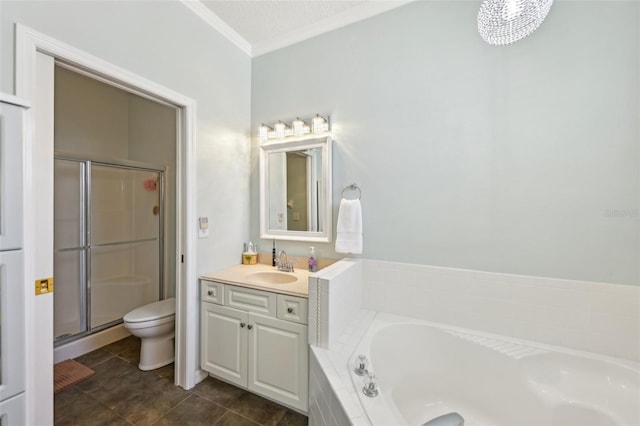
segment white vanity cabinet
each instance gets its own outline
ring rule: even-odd
[[[201,368],[214,376],[306,413],[308,408],[308,329],[306,315],[307,299],[209,281],[201,279]],[[297,307],[302,307],[304,318],[297,312]]]

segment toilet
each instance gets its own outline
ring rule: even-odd
[[[139,307],[126,314],[123,318],[125,328],[133,335],[141,338],[141,348],[139,369],[144,371],[156,369],[174,362],[175,311],[175,298],[169,298]]]

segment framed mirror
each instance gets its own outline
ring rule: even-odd
[[[321,137],[315,135],[302,138],[262,144],[260,148],[260,220],[261,238],[319,242],[330,242],[332,234],[331,177],[331,138],[327,136]]]

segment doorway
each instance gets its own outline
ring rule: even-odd
[[[192,99],[32,29],[16,23],[16,96],[33,101],[34,108],[28,113],[27,120],[33,130],[33,136],[25,155],[25,215],[24,219],[25,255],[25,281],[33,283],[37,279],[53,276],[53,106],[54,102],[53,83],[55,60],[63,61],[80,69],[89,71],[116,84],[162,100],[179,108],[176,156],[176,266],[175,278],[176,286],[176,345],[175,384],[189,389],[205,376],[198,367],[197,339],[198,301],[197,286],[187,284],[197,282],[196,266],[196,222],[187,219],[196,216],[196,169],[195,148],[196,102]],[[48,424],[53,417],[53,294],[34,296],[31,287],[25,285],[25,302],[26,378],[25,407],[27,424]]]
[[[54,338],[56,347],[123,323],[123,315],[136,308],[175,295],[176,236],[175,227],[175,180],[178,109],[174,106],[98,80],[87,72],[60,62],[55,65],[54,92],[54,277],[56,288],[54,295]]]

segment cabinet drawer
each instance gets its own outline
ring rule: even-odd
[[[276,316],[276,294],[252,289],[227,285],[226,287],[224,296],[225,300],[225,306],[231,307],[251,312],[262,313],[260,314],[271,316]]]
[[[304,324],[308,324],[308,299],[287,295],[277,294],[277,316],[278,318]]]
[[[223,305],[224,303],[224,284],[219,283],[211,281],[201,280],[201,300],[207,302]]]

